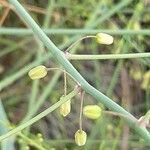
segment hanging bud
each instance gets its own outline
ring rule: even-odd
[[[101,116],[102,110],[98,105],[88,105],[84,107],[83,110],[83,114],[88,118],[93,119],[97,119]]]
[[[138,69],[134,70],[136,69],[131,69],[130,72],[130,76],[135,80],[141,80],[143,75],[141,71]]]
[[[41,133],[38,133],[37,136],[38,141],[41,143],[44,141],[43,137]]]
[[[65,117],[70,113],[71,107],[71,100],[68,100],[68,101],[61,105],[60,108],[60,114]]]
[[[42,78],[46,76],[47,74],[47,68],[46,67],[41,65],[42,66],[38,66],[30,70],[28,74],[31,79],[33,80]]]
[[[87,136],[86,132],[82,130],[78,130],[75,134],[75,142],[78,146],[82,146],[85,145],[87,137]]]
[[[26,145],[25,150],[30,150],[30,148],[31,147],[27,146]]]
[[[149,90],[150,88],[150,71],[146,71],[148,72],[144,73],[143,77],[143,81],[141,85],[141,88],[145,90]]]
[[[103,44],[109,45],[113,43],[113,37],[110,35],[103,33],[98,33],[97,35],[96,33],[96,38],[98,43]]]

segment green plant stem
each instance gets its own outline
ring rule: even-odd
[[[51,92],[54,87],[55,86],[60,75],[60,72],[59,72],[55,73],[55,74],[49,84],[44,88],[43,92],[37,101],[38,102],[36,106],[36,108],[35,106],[33,110],[32,108],[32,112],[27,114],[23,120],[20,122],[25,122],[32,118],[36,113],[41,106],[42,104]],[[69,42],[61,44],[59,47],[62,49],[63,49],[68,46],[68,45],[78,39],[76,38],[81,36],[72,36],[74,37],[70,39]],[[91,14],[96,15],[95,11],[98,11],[99,13],[99,8],[100,7],[96,6],[98,8],[94,11],[95,12]],[[92,19],[90,18],[88,22]],[[76,50],[75,48],[74,51]],[[107,19],[106,17],[105,19]],[[16,77],[15,79],[17,79]],[[96,27],[96,24],[95,25]],[[47,90],[48,89],[50,90]]]
[[[40,80],[39,82],[39,80],[36,80],[32,82],[32,90],[28,105],[28,110],[26,115],[23,120],[26,118],[28,118],[28,116],[31,116],[32,117],[31,113],[32,115],[33,113],[33,106],[37,104],[38,103],[35,103],[38,93]],[[51,14],[53,6],[53,0],[49,0],[48,3],[47,12],[48,12],[45,17],[44,20],[43,24],[43,28],[48,28],[50,20],[51,20],[50,14]],[[40,59],[42,54],[45,50],[45,48],[43,44],[39,39],[35,38],[36,42],[38,46],[37,54],[36,59],[38,60]],[[26,131],[26,133],[28,133],[30,129],[31,128],[27,128]],[[38,108],[40,107],[35,107]],[[44,102],[43,100],[42,102]],[[31,119],[30,117],[29,119]]]
[[[67,94],[67,75],[65,69],[63,73],[64,83],[64,96],[68,95]]]
[[[92,14],[92,15],[88,21],[86,22],[85,27],[87,29],[96,27],[96,26],[106,20],[107,20],[118,11],[132,2],[132,0],[129,1],[125,0],[119,3],[114,7],[107,12],[111,15],[104,16],[106,17],[104,19],[103,17],[104,15],[100,17],[99,18],[97,22],[93,21],[93,17],[96,18],[96,17],[99,12],[100,6],[101,4],[97,6],[96,7],[95,11]],[[34,63],[29,64],[28,66],[23,68],[14,74],[10,76],[7,77],[0,82],[0,91],[4,88],[16,81],[17,79],[21,77],[26,73],[32,68],[36,65],[38,65],[38,63],[41,63],[49,59],[48,58],[48,57],[43,55],[42,60],[37,61],[39,60],[32,62]],[[73,36],[71,39],[70,38],[68,42],[64,43],[59,46],[60,49],[63,49],[73,42],[79,38],[81,37],[78,35]],[[92,22],[92,26],[91,24]],[[49,56],[51,56],[50,54]],[[75,49],[74,50],[75,52]]]
[[[39,150],[47,150],[38,144],[40,143],[38,143],[34,142],[34,141],[26,136],[20,132],[19,134],[18,132],[18,136],[19,136],[27,142],[29,143],[29,145],[33,146]]]
[[[70,60],[94,60],[99,59],[97,60],[101,59],[103,60],[110,59],[122,59],[137,58],[150,57],[150,53],[137,53],[121,54],[109,54],[93,55],[82,55],[72,54],[68,53],[67,55],[66,53],[66,57]]]
[[[81,91],[80,94],[80,99],[81,103],[80,101],[80,107],[79,120],[79,129],[82,130],[82,121],[83,109],[84,95],[84,91]]]
[[[62,72],[57,72],[53,77],[52,79],[48,84],[43,90],[43,92],[38,99],[36,104],[35,107],[32,107],[32,110],[26,114],[26,115],[21,122],[22,123],[26,122],[27,121],[33,117],[44,102],[46,98],[47,98],[49,94],[52,90],[54,86],[55,86],[58,79],[61,73]]]
[[[22,130],[36,122],[44,117],[50,113],[55,110],[60,106],[67,101],[71,99],[76,95],[77,95],[78,91],[78,89],[75,89],[67,95],[61,98],[60,100],[50,107],[36,116],[25,123],[24,123],[17,127],[13,129],[7,133],[1,136],[0,137],[0,142],[9,137],[12,135],[16,134]]]
[[[102,141],[100,144],[99,150],[104,150],[106,142],[107,141],[103,140]]]
[[[150,105],[150,99],[149,101],[150,95],[150,90],[148,88],[145,93],[146,101],[146,105],[147,111],[149,109]]]
[[[118,61],[115,68],[114,73],[113,73],[111,81],[107,89],[106,94],[106,95],[111,97],[112,96],[113,90],[118,80],[118,78],[120,74],[121,69],[123,65],[124,60],[122,59]],[[119,42],[119,51],[120,49],[122,53],[124,53],[128,52],[129,47],[124,41],[124,39],[121,44]]]
[[[85,36],[80,38],[68,47],[65,51],[66,52],[67,52],[74,47],[80,42],[85,39],[90,38],[96,38],[96,36],[92,35],[87,35],[89,36]]]
[[[118,124],[118,127],[116,129],[116,134],[112,144],[112,148],[111,146],[112,150],[116,150],[117,148],[117,146],[119,142],[117,139],[119,139],[121,134],[122,128],[121,129],[122,124],[122,120],[120,120]]]
[[[114,35],[145,35],[149,36],[150,34],[150,29],[142,29],[138,30],[122,29],[114,30],[108,29],[42,29],[45,33],[49,35],[50,34],[54,35],[59,34],[73,35],[78,34],[83,35],[92,34],[96,34],[100,32],[101,32]],[[13,35],[20,36],[29,35],[33,35],[33,31],[31,29],[21,28],[6,28],[2,27],[4,28],[0,28],[0,35]]]
[[[0,149],[3,150],[14,150],[15,149],[15,145],[14,144],[15,140],[16,139],[12,138],[11,139],[4,141],[3,140],[0,144]],[[5,110],[1,101],[1,97],[0,100],[0,121],[5,123],[9,124],[9,120],[8,120]],[[6,126],[2,124],[0,124],[0,135],[3,134],[7,133],[9,130],[10,129]],[[0,26],[1,28],[1,24]],[[1,52],[0,54],[1,56]]]
[[[39,89],[39,85],[40,81],[38,80],[33,80],[32,82],[31,93],[29,99],[27,112],[25,116],[29,114],[30,114],[31,110],[32,112],[33,107],[35,104],[36,99],[38,94]],[[36,55],[36,60],[39,60],[42,54],[42,50],[43,46],[42,48],[42,42],[40,41],[36,38],[35,39],[37,46],[38,44],[38,49]],[[24,133],[25,134],[27,135],[29,133],[30,127],[26,128],[26,129]],[[22,145],[21,146],[22,148]]]
[[[56,60],[65,68],[68,73],[72,75],[75,80],[79,83],[84,90],[111,110],[117,112],[121,113],[125,115],[127,115],[132,119],[125,119],[126,121],[129,125],[131,127],[144,139],[150,144],[150,135],[148,131],[144,128],[141,127],[135,123],[135,119],[136,121],[137,119],[124,109],[112,100],[93,87],[86,81],[72,65],[66,58],[65,54],[56,47],[54,43],[50,40],[42,30],[30,16],[21,5],[17,0],[9,0],[9,2],[13,5],[16,10],[16,11],[20,16],[33,31],[35,35],[37,35],[39,38],[52,54],[55,60]],[[33,123],[35,121],[34,119]],[[53,105],[56,106],[55,104]],[[26,124],[29,125],[31,124]],[[7,137],[9,136],[8,134]],[[57,107],[53,107],[55,108]],[[38,119],[39,121],[39,118]],[[36,120],[37,122],[37,119]]]
[[[3,107],[2,101],[0,98],[0,135],[5,134],[8,132],[9,132],[9,127],[7,127],[7,124],[9,124],[9,120],[7,118],[6,113]],[[13,137],[8,140],[0,142],[0,149],[3,150],[15,150],[14,144],[15,140],[15,138]]]
[[[45,17],[44,19],[43,28],[46,29],[48,28],[51,20],[51,15],[55,5],[55,1],[53,0],[48,0],[48,4],[47,11],[48,12]]]
[[[96,139],[91,139],[90,138],[89,143],[93,146],[95,144],[102,144],[103,140],[105,142],[104,147],[105,148],[101,150],[106,150],[105,145],[107,147],[108,145],[108,147],[112,145],[114,141],[114,138],[113,140],[106,138],[101,139],[97,139],[97,136]],[[46,142],[47,142],[51,145],[58,145],[58,142],[60,144],[61,143],[65,143],[66,144],[70,143],[75,144],[74,140],[68,139],[59,139],[55,140],[54,138],[54,140],[50,139],[51,140],[46,140]],[[134,146],[134,147],[138,145],[139,146],[143,145],[148,146],[148,144],[146,143],[142,143],[141,145],[141,142],[137,142],[136,140],[132,139],[130,139],[129,144],[130,146]],[[117,139],[118,143],[120,143],[123,141],[120,139],[121,138]],[[90,149],[90,150],[93,149],[93,147]],[[107,140],[108,142],[109,143],[106,142]],[[87,149],[85,150],[89,150],[89,149]]]
[[[142,49],[139,44],[141,43],[138,43],[138,44],[129,38],[128,38],[124,36],[124,39],[130,43],[128,44],[131,44],[136,51],[140,53],[144,51],[140,50]],[[149,68],[150,66],[150,59],[141,59],[141,62],[148,66]]]

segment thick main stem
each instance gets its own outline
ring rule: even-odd
[[[86,81],[72,65],[66,58],[64,53],[58,49],[55,45],[46,35],[42,30],[30,16],[20,4],[17,0],[9,0],[9,1],[15,8],[18,14],[24,19],[26,23],[33,31],[39,38],[49,50],[52,54],[55,59],[56,60],[69,72],[78,83],[80,83],[81,87],[88,93],[92,95],[92,96],[103,104],[111,110],[122,114],[127,115],[133,119],[125,119],[132,128],[136,130],[139,135],[149,143],[150,143],[150,135],[148,131],[144,128],[143,128],[136,124],[135,119],[135,117],[133,116],[128,112],[116,103],[109,98],[93,87]]]

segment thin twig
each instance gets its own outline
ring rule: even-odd
[[[68,47],[65,51],[66,52],[68,52],[80,42],[85,39],[90,38],[95,38],[97,36],[90,35],[89,36],[85,36],[80,38],[75,42]]]
[[[81,101],[80,108],[79,121],[79,129],[82,130],[82,117],[83,109],[84,95],[84,93],[86,92],[82,91],[80,93],[80,99]]]
[[[12,135],[14,135],[18,133],[27,127],[33,124],[47,115],[58,108],[64,103],[74,97],[79,91],[77,86],[74,90],[67,95],[62,98],[57,102],[45,110],[34,117],[26,122],[16,127],[5,134],[0,136],[0,142],[9,137]]]
[[[66,69],[59,68],[55,67],[57,68],[46,68],[48,72],[49,71],[58,70],[63,72],[67,72],[65,73],[68,74],[71,78],[75,80],[72,75],[65,70]]]
[[[68,72],[73,76],[76,81],[80,83],[82,88],[88,93],[90,94],[96,99],[107,107],[113,111],[118,112],[122,114],[130,116],[130,117],[134,119],[125,119],[132,128],[136,122],[132,120],[137,118],[134,117],[134,116],[117,104],[112,100],[103,94],[88,83],[73,66],[66,58],[64,55],[56,46],[50,39],[50,38],[46,36],[46,35],[42,30],[36,23],[32,18],[25,10],[20,3],[16,0],[9,0],[10,3],[13,4],[16,9],[16,10],[18,13],[24,20],[28,25],[28,26],[32,28],[34,32],[44,44],[52,54],[53,56],[66,70]],[[139,126],[134,126],[135,131],[146,141],[150,144],[150,136],[149,132],[145,129]],[[9,136],[7,133],[7,136],[5,134],[5,138],[8,137]],[[56,109],[56,107],[52,109]],[[39,118],[35,118],[38,119],[39,121]],[[1,140],[2,138],[2,137],[0,138]],[[29,123],[28,125],[30,125]],[[4,136],[3,137],[4,139]]]
[[[148,53],[136,53],[120,54],[107,54],[91,55],[83,55],[66,53],[66,58],[70,60],[99,60],[114,59],[127,59],[136,58],[134,59],[139,58],[150,57],[150,53],[146,52]]]
[[[66,97],[67,93],[67,75],[65,69],[63,75],[64,73],[64,94]]]

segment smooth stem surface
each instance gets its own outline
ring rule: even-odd
[[[67,52],[77,45],[78,43],[85,39],[90,38],[96,38],[96,36],[90,35],[87,36],[79,38],[76,42],[75,42],[68,47],[65,51]]]
[[[84,95],[84,91],[81,91],[80,94],[80,99],[81,103],[80,101],[80,107],[79,120],[79,129],[82,130],[82,121],[83,109]]]
[[[94,60],[99,59],[97,60],[102,59],[102,60],[111,59],[122,59],[137,58],[150,57],[150,53],[138,53],[122,54],[108,54],[92,55],[80,55],[67,53],[66,56],[69,60]]]
[[[5,134],[8,132],[9,132],[9,127],[6,125],[9,125],[9,122],[7,118],[6,113],[3,106],[2,101],[2,99],[0,99],[0,135]],[[8,140],[0,142],[0,149],[3,150],[15,150],[14,144],[15,142],[15,138],[13,137]]]
[[[136,130],[137,133],[139,133],[139,135],[149,143],[150,143],[150,135],[148,131],[144,128],[143,128],[136,124],[135,120],[137,120],[137,119],[124,109],[116,103],[106,96],[90,85],[79,73],[66,58],[64,53],[58,49],[55,45],[46,35],[42,30],[30,16],[20,4],[17,0],[9,0],[9,2],[13,5],[16,10],[16,11],[21,18],[23,18],[27,25],[33,30],[34,34],[38,36],[39,38],[52,54],[55,60],[59,62],[66,70],[70,74],[72,75],[75,80],[79,83],[80,83],[81,87],[88,93],[111,110],[117,112],[121,113],[125,115],[127,115],[132,119],[125,119],[132,128]]]
[[[96,34],[100,32],[101,32],[114,35],[126,35],[124,34],[129,35],[145,35],[149,36],[150,34],[150,29],[131,30],[129,29],[119,29],[115,30],[107,29],[42,29],[45,33],[49,35],[50,34],[54,35],[59,34],[57,35],[62,34],[73,35],[77,34],[82,35],[92,34]],[[1,27],[0,30],[0,35],[13,35],[20,36],[29,35],[33,35],[33,31],[31,29],[21,28],[7,28]]]
[[[99,24],[106,20],[107,20],[118,11],[122,9],[124,7],[128,5],[133,1],[131,0],[126,0],[119,2],[116,6],[109,10],[108,13],[110,15],[108,15],[104,17],[102,17],[106,14],[104,14],[100,17],[99,17],[97,22],[93,21],[93,18],[96,18],[97,21],[97,14],[99,14],[99,11],[101,4],[97,5],[95,10],[92,12],[92,16],[90,16],[90,19],[86,22],[85,27],[85,29],[93,28],[97,26]],[[29,70],[28,68],[24,67],[24,68],[20,70],[14,74],[5,78],[4,80],[0,82],[0,91],[4,88],[8,86],[14,82],[19,78],[21,78],[24,74],[28,72]],[[60,49],[63,49],[73,42],[79,38],[80,38],[80,35],[77,35],[73,36],[68,42],[62,43],[60,46],[59,44]],[[43,62],[46,61],[45,57],[48,59],[47,55],[42,57],[43,58]],[[29,63],[30,69],[33,67],[34,67],[34,63],[32,63],[31,66],[30,65]],[[41,61],[40,61],[36,63],[41,63]],[[29,30],[31,30],[30,28]],[[33,31],[32,32],[33,34]]]
[[[29,126],[41,119],[50,113],[55,110],[64,103],[69,100],[73,98],[78,92],[78,90],[76,89],[74,90],[67,95],[62,98],[61,99],[61,100],[56,103],[41,113],[36,116],[25,123],[24,123],[21,125],[13,129],[7,133],[1,136],[0,137],[0,142],[9,137],[12,135],[13,135],[19,132]]]
[[[48,97],[49,93],[51,93],[51,91],[52,91],[54,86],[56,85],[57,81],[60,76],[61,72],[57,72],[53,77],[49,83],[48,83],[46,87],[45,86],[42,93],[37,100],[37,102],[35,106],[33,107],[32,108],[31,112],[26,115],[21,122],[21,123],[25,123],[26,122],[33,117],[42,105],[47,97]]]
[[[35,80],[33,81],[32,82],[32,86],[31,90],[32,88],[31,94],[28,105],[28,110],[26,116],[23,118],[28,118],[28,117],[31,113],[34,105],[36,104],[35,101],[37,97],[38,93],[40,80]],[[34,40],[35,38],[36,43],[38,46],[38,48],[36,58],[38,61],[42,55],[43,51],[45,50],[44,47],[43,43],[37,38],[35,36]],[[47,13],[44,19],[43,27],[46,28],[48,28],[49,21],[50,17],[49,18],[49,13],[48,13]],[[51,9],[50,0],[49,0],[49,4],[47,8],[47,12],[49,12]],[[29,133],[29,127],[26,131],[26,135],[28,131]]]
[[[65,69],[63,73],[64,77],[64,96],[68,95],[67,94],[67,75]]]

